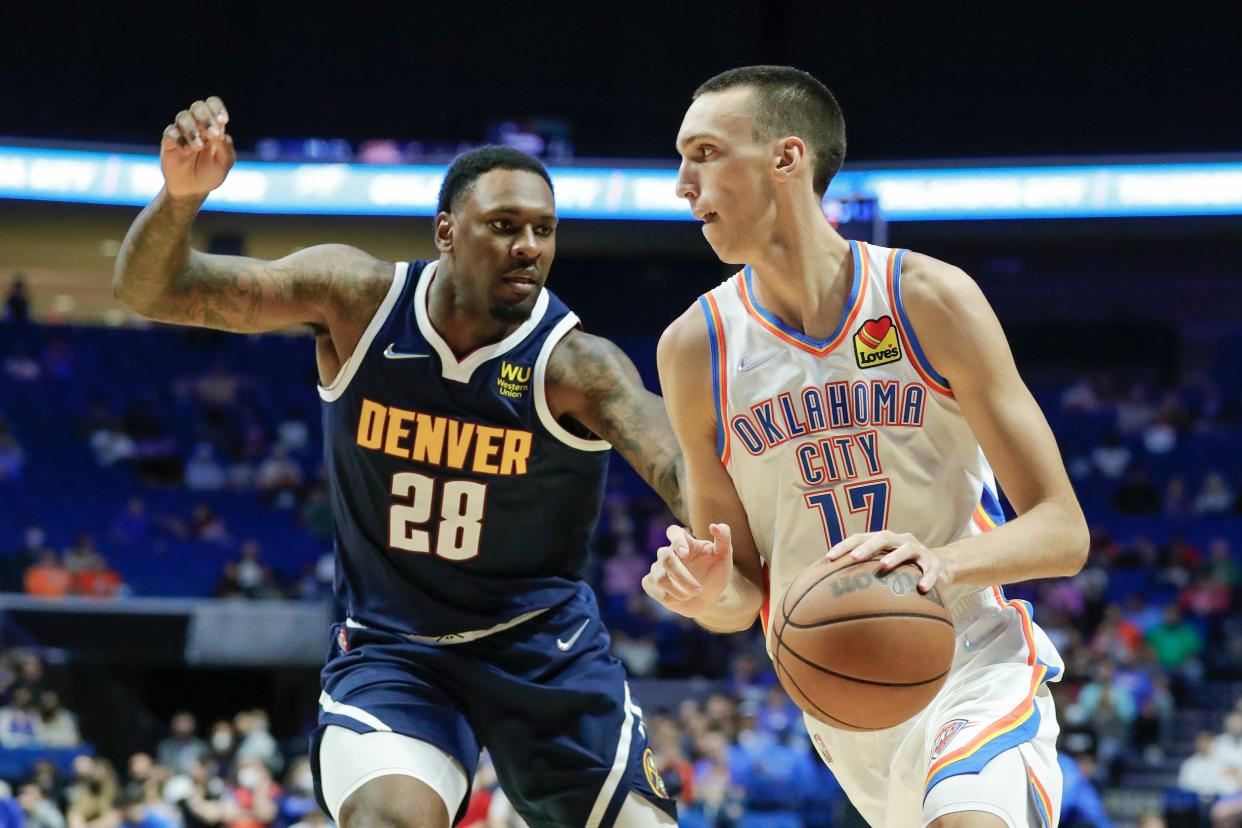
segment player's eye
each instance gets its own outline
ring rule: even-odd
[[[705,160],[716,153],[715,148],[707,145],[701,145],[699,148],[699,156],[700,160]]]
[[[510,221],[506,219],[497,219],[489,222],[489,226],[498,231],[507,231],[512,229],[512,225]]]
[[[547,225],[542,225],[536,228],[536,233],[541,236],[547,237],[552,235],[554,231],[554,227]]]

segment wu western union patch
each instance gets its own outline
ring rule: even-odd
[[[516,399],[522,397],[529,391],[532,372],[532,365],[513,364],[507,361],[502,361],[497,379],[497,390],[503,396]]]
[[[898,332],[890,316],[884,316],[877,319],[867,321],[854,333],[853,344],[858,366],[864,369],[899,361],[901,356]]]

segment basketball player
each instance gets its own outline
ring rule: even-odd
[[[678,185],[718,257],[745,266],[669,326],[657,349],[661,382],[686,462],[690,530],[672,526],[643,587],[665,606],[717,631],[746,629],[813,560],[881,557],[886,568],[911,560],[923,570],[919,589],[938,588],[954,616],[958,645],[952,671],[940,695],[915,719],[881,732],[852,732],[806,718],[813,741],[859,811],[874,826],[1055,826],[1062,787],[1054,750],[1058,728],[1046,681],[1057,679],[1062,663],[1023,602],[1007,601],[997,584],[1075,574],[1084,563],[1088,532],[1046,421],[1016,371],[1004,334],[978,287],[960,270],[924,255],[843,240],[824,217],[822,199],[845,154],[844,119],[830,91],[805,72],[786,67],[748,67],[722,73],[697,89],[676,141],[682,158]],[[1020,516],[1004,526],[992,467]]]
[[[443,181],[434,232],[438,259],[388,264],[343,244],[311,247],[274,261],[204,254],[190,248],[191,225],[207,194],[223,183],[235,159],[223,102],[213,97],[180,113],[164,133],[160,155],[165,187],[132,224],[116,266],[114,290],[127,305],[152,320],[253,333],[307,324],[314,330],[337,557],[336,590],[349,615],[333,632],[311,757],[321,803],[344,828],[397,826],[445,828],[463,812],[482,744],[489,749],[502,785],[517,811],[530,826],[651,826],[675,824],[673,808],[656,771],[643,720],[609,644],[592,591],[579,577],[599,511],[611,443],[678,513],[680,458],[661,400],[645,390],[631,362],[614,344],[580,331],[577,317],[543,286],[554,256],[557,220],[549,175],[537,159],[502,147],[478,149],[456,159]]]

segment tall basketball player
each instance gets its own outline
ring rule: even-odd
[[[661,382],[686,462],[690,530],[673,527],[643,585],[659,602],[713,630],[744,630],[814,559],[881,557],[886,568],[911,560],[923,570],[920,589],[939,588],[954,616],[958,636],[955,662],[943,691],[923,713],[898,727],[875,733],[846,732],[807,718],[813,741],[862,815],[874,826],[1055,826],[1062,786],[1054,749],[1058,727],[1046,682],[1059,677],[1061,660],[1023,603],[1006,600],[998,584],[1077,573],[1084,563],[1088,532],[1046,421],[1017,373],[1005,336],[979,288],[961,270],[921,254],[842,240],[823,215],[822,197],[845,157],[844,117],[829,90],[808,74],[788,67],[750,67],[724,72],[698,88],[676,140],[682,159],[678,183],[717,256],[744,269],[707,294],[667,329],[658,348]],[[993,467],[1020,516],[1004,524]]]
[[[344,828],[387,826],[447,827],[463,810],[482,744],[488,748],[508,798],[530,826],[653,826],[674,824],[674,810],[655,769],[640,711],[610,650],[592,591],[579,577],[600,505],[611,443],[678,513],[681,458],[660,399],[645,391],[631,362],[613,343],[581,332],[576,316],[544,286],[554,256],[557,223],[551,180],[537,159],[506,148],[483,148],[458,157],[443,180],[434,230],[438,259],[388,264],[342,244],[311,247],[276,261],[204,254],[190,248],[190,227],[207,194],[223,183],[235,159],[223,102],[211,97],[180,113],[164,133],[160,155],[165,187],[133,223],[116,265],[114,290],[127,305],[153,320],[253,333],[306,324],[314,331],[337,553],[336,589],[349,617],[333,631],[312,755],[320,802]]]

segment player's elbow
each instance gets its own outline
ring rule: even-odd
[[[1075,502],[1066,521],[1064,549],[1065,570],[1063,574],[1068,577],[1076,575],[1081,571],[1087,562],[1090,544],[1090,532],[1084,516]]]

